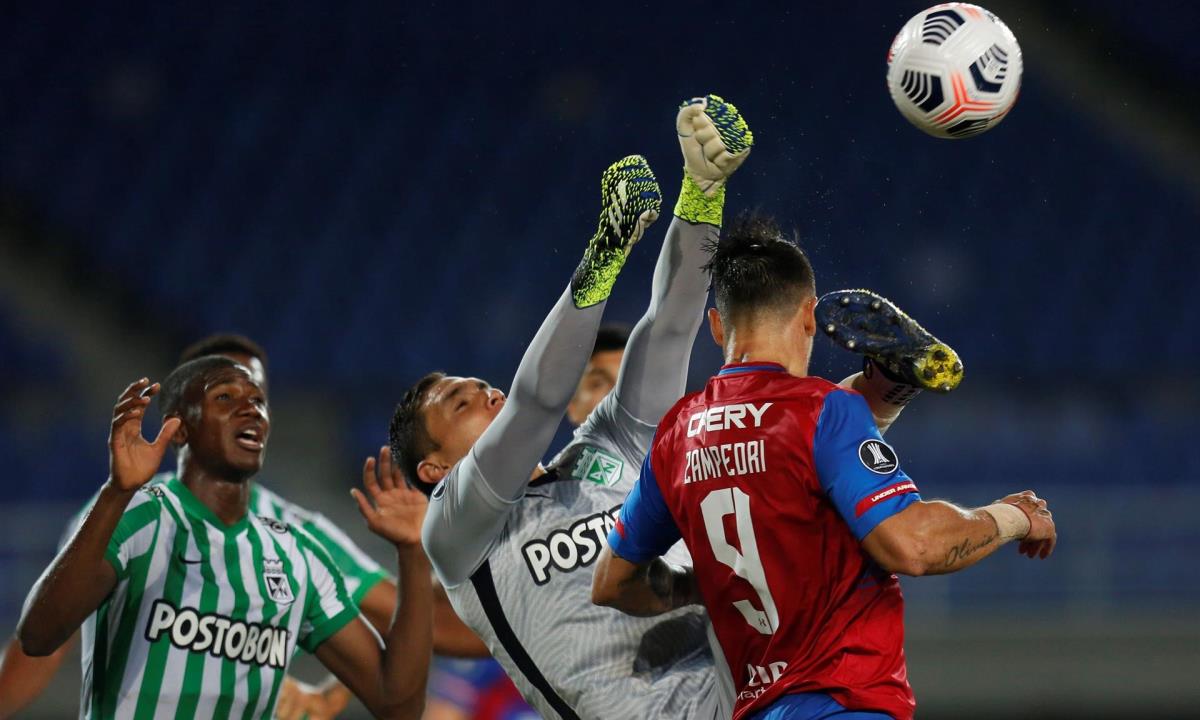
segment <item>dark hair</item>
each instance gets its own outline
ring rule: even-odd
[[[440,449],[429,434],[424,416],[424,405],[431,387],[446,376],[444,372],[436,371],[428,374],[408,389],[396,407],[389,426],[389,443],[394,459],[398,463],[409,484],[427,495],[431,494],[434,486],[420,480],[417,471],[418,465],[430,453]]]
[[[201,357],[211,355],[224,355],[228,353],[244,354],[258,359],[262,363],[265,374],[268,364],[267,354],[262,347],[247,337],[237,334],[224,333],[211,335],[196,342],[184,349],[179,358],[179,363],[183,364]]]
[[[814,271],[808,258],[795,241],[784,236],[772,218],[754,213],[742,213],[728,226],[711,248],[712,256],[703,269],[709,273],[718,311],[727,322],[735,322],[738,318],[763,312],[793,312],[808,295],[815,293]]]
[[[592,351],[592,355],[602,352],[617,350],[623,350],[626,346],[630,337],[631,329],[629,325],[618,323],[607,323],[600,326],[598,330],[595,343]]]
[[[206,355],[184,363],[174,369],[162,382],[158,400],[162,417],[176,416],[192,421],[196,419],[193,413],[199,410],[198,406],[182,407],[189,387],[198,379],[219,368],[237,367],[237,363],[226,357],[219,355]]]

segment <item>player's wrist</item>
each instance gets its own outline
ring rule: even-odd
[[[392,542],[402,569],[427,573],[431,572],[431,565],[429,559],[424,551],[423,544],[419,541],[411,543]]]
[[[995,522],[1002,541],[1018,540],[1023,539],[1028,535],[1032,527],[1032,518],[1024,509],[1014,503],[998,502],[981,509],[992,517]]]
[[[695,224],[708,224],[720,227],[722,223],[723,211],[725,200],[725,183],[710,183],[707,191],[699,185],[685,167],[682,185],[674,212],[676,217]]]
[[[577,308],[583,309],[597,305],[607,300],[626,260],[626,255],[618,250],[605,250],[597,248],[597,240],[593,242],[572,277],[570,286],[574,303]]]
[[[101,487],[98,502],[101,498],[109,502],[121,502],[126,505],[142,486],[141,484],[130,487],[128,483],[122,482],[116,479],[114,475],[110,475],[106,481]]]

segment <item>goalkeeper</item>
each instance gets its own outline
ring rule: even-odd
[[[659,256],[648,310],[631,333],[616,386],[578,430],[572,442],[546,467],[539,465],[571,398],[592,349],[607,297],[628,253],[660,211],[661,200],[657,184],[644,160],[634,155],[611,166],[602,179],[603,206],[598,227],[575,274],[526,350],[508,397],[481,380],[432,373],[415,384],[397,408],[390,432],[393,451],[412,483],[432,495],[423,541],[459,615],[482,637],[526,698],[545,717],[580,718],[651,717],[729,717],[720,705],[704,613],[698,606],[652,620],[631,618],[590,605],[590,573],[616,509],[632,485],[659,416],[683,393],[688,359],[708,293],[701,267],[721,222],[726,180],[747,156],[753,138],[736,108],[713,95],[686,103],[677,116],[677,128],[687,167],[674,217]]]

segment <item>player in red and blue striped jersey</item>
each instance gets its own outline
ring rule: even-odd
[[[638,482],[626,500],[595,573],[593,601],[639,615],[653,615],[699,601],[706,605],[738,689],[734,720],[797,718],[911,718],[915,707],[903,654],[903,603],[896,573],[915,575],[955,572],[977,562],[1009,540],[1021,540],[1025,555],[1046,557],[1054,547],[1055,527],[1046,503],[1027,490],[977,510],[921,499],[914,482],[902,471],[896,452],[882,439],[867,403],[859,393],[807,375],[817,306],[812,268],[804,254],[768,221],[750,217],[721,238],[709,265],[717,308],[708,312],[714,339],[724,348],[726,364],[702,391],[684,397],[663,417]],[[672,567],[659,557],[682,537],[692,554],[693,568]],[[903,331],[920,329],[905,316],[894,326],[897,345],[913,339]]]

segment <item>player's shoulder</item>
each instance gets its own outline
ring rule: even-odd
[[[167,501],[168,489],[167,480],[157,481],[153,480],[142,487],[135,493],[126,507],[125,514],[150,506],[160,509],[164,507]],[[141,512],[147,512],[144,508]],[[92,503],[88,504],[89,509]]]
[[[783,372],[713,378],[704,389],[684,395],[663,417],[667,419],[678,420],[682,416],[689,416],[699,407],[712,407],[725,404],[755,400],[782,402],[794,401],[801,402],[810,401],[819,405],[829,394],[846,389],[823,378],[812,376],[800,377]],[[714,385],[713,380],[720,379],[720,386]]]
[[[251,511],[250,522],[260,529],[260,537],[267,538],[278,547],[295,558],[305,554],[315,556],[325,564],[332,565],[332,560],[327,549],[301,524],[267,514],[256,514]]]
[[[177,500],[172,501],[170,491],[166,482],[152,482],[141,487],[133,495],[123,512],[120,522],[122,527],[131,530],[152,524],[165,522],[171,525],[184,526],[182,519],[182,509]],[[74,522],[75,530],[90,508],[90,504]]]
[[[707,400],[707,394],[706,389],[688,393],[681,397],[664,415],[664,422],[660,424],[660,428],[667,424],[666,420],[674,420],[687,413],[698,405],[704,404]]]
[[[770,378],[771,384],[768,389],[790,398],[811,398],[817,400],[824,400],[829,394],[845,389],[837,384],[817,376],[798,376],[785,373],[780,373]]]
[[[161,507],[166,501],[169,484],[175,477],[174,473],[162,472],[153,476],[150,481],[141,487],[134,494],[126,508],[126,512],[147,504]],[[80,514],[85,514],[91,508],[99,494],[99,490],[89,500]]]
[[[314,555],[324,563],[331,566],[335,564],[328,546],[319,539],[309,528],[302,524],[293,522],[287,522],[276,520],[274,532],[279,532],[279,525],[283,525],[283,531],[294,538],[297,547]]]
[[[265,516],[290,525],[302,525],[313,520],[319,514],[283,497],[266,486],[256,482],[252,489],[251,506],[255,513],[261,517]]]
[[[821,395],[822,407],[826,409],[833,409],[845,413],[856,414],[864,411],[870,413],[869,406],[864,395],[853,389],[828,382],[829,388]]]

